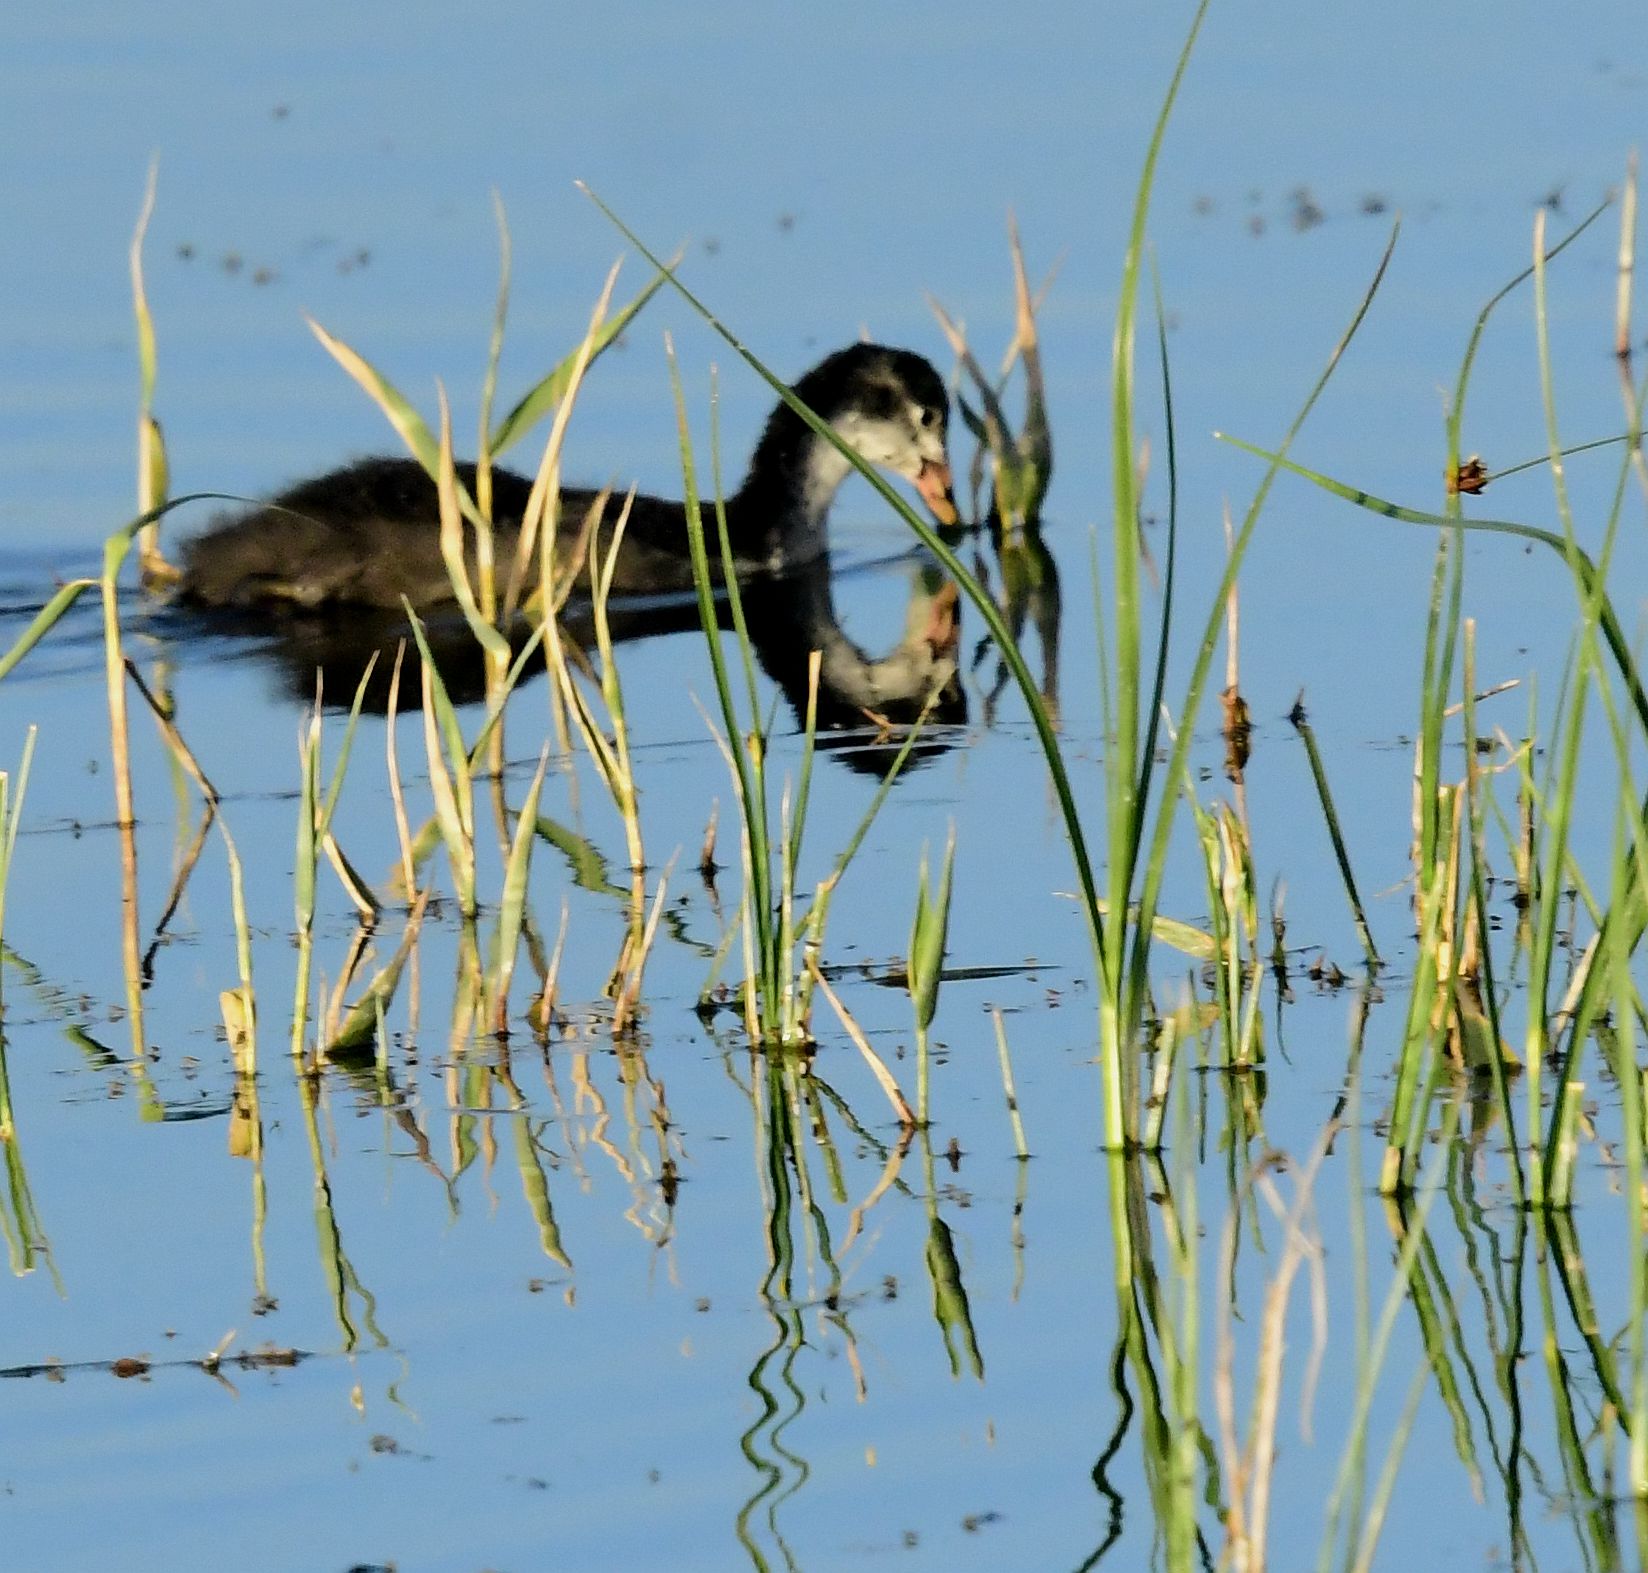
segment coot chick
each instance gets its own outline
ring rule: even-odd
[[[312,609],[334,606],[435,607],[454,598],[440,546],[437,488],[412,458],[369,458],[300,484],[253,511],[226,519],[183,546],[178,598],[201,605],[244,608],[290,606]],[[913,482],[935,517],[947,524],[956,519],[946,447],[948,400],[942,380],[929,362],[913,352],[859,343],[829,356],[794,384],[795,393],[865,459]],[[729,536],[739,579],[784,571],[825,553],[827,509],[852,467],[841,454],[782,402],[769,418],[742,486],[726,500]],[[631,509],[612,584],[618,593],[666,593],[690,588],[693,580],[683,503],[639,494]],[[531,489],[529,478],[494,469],[493,502],[497,562],[511,561]],[[581,522],[597,493],[569,488],[561,491],[558,548],[575,550]],[[464,464],[457,475],[473,494],[475,466]],[[608,502],[606,529],[616,519],[620,498]],[[713,514],[705,508],[714,564]]]

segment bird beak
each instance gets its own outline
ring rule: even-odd
[[[959,591],[954,583],[947,580],[934,594],[928,604],[920,637],[927,643],[935,659],[954,659],[959,649],[960,632]]]
[[[947,526],[955,524],[959,517],[953,493],[951,470],[944,461],[925,460],[913,482],[930,511],[940,523]]]

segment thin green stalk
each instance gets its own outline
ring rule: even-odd
[[[156,334],[144,283],[143,248],[156,200],[159,158],[151,161],[142,205],[128,255],[137,338],[140,381],[138,425],[138,512],[146,514],[165,505],[169,483],[168,462],[162,429],[153,412],[157,372]],[[158,518],[143,526],[137,537],[140,565],[145,579],[164,579],[169,573],[157,546]]]
[[[1370,966],[1376,970],[1381,963],[1357,888],[1321,756],[1304,708],[1302,694],[1288,717],[1304,746],[1355,926]]]
[[[476,464],[476,504],[484,526],[477,528],[476,551],[481,613],[490,625],[497,614],[493,529],[493,487],[491,435],[492,413],[509,306],[512,265],[512,244],[505,208],[500,194],[494,188],[492,198],[499,239],[499,280],[479,407]]]
[[[1353,1404],[1345,1425],[1346,1445],[1326,1508],[1326,1525],[1318,1556],[1318,1573],[1328,1573],[1339,1534],[1346,1498],[1363,1460],[1367,1423],[1398,1316],[1408,1300],[1409,1285],[1424,1238],[1427,1221],[1445,1176],[1445,1166],[1435,1165],[1435,1173],[1402,1212],[1403,1233],[1389,1288],[1367,1343],[1365,1356],[1357,1363]],[[1454,1141],[1459,1121],[1458,1101],[1449,1104],[1440,1139],[1444,1149]],[[1356,1536],[1359,1526],[1352,1525],[1349,1533]]]
[[[1022,1119],[1020,1103],[1016,1087],[1002,1012],[997,1008],[992,1008],[992,1015],[1000,1065],[1004,1096],[1012,1127],[1015,1145],[1015,1154],[1021,1163],[1030,1157]]]
[[[1105,756],[1109,862],[1108,896],[1111,925],[1101,936],[1100,1060],[1105,1092],[1105,1144],[1118,1147],[1136,1135],[1135,1038],[1144,990],[1143,973],[1148,944],[1134,941],[1132,967],[1128,967],[1128,924],[1154,751],[1140,751],[1140,689],[1141,604],[1139,561],[1140,504],[1133,403],[1135,321],[1155,172],[1170,115],[1210,2],[1203,0],[1196,11],[1154,125],[1137,188],[1119,292],[1112,349],[1110,456],[1113,494],[1111,559],[1114,657],[1114,728]],[[1151,908],[1141,904],[1139,923],[1147,933]]]
[[[1225,571],[1213,596],[1181,710],[1181,719],[1168,762],[1162,767],[1167,781],[1183,781],[1194,730],[1191,721],[1198,710],[1224,623],[1230,592],[1278,470],[1288,466],[1280,459],[1261,480],[1226,557]],[[1142,1013],[1148,966],[1148,951],[1179,798],[1177,793],[1162,794],[1149,852],[1145,859],[1129,971],[1139,998],[1129,1009],[1136,1017]],[[1394,226],[1373,276],[1346,328],[1285,434],[1280,451],[1285,455],[1317,403],[1367,315],[1389,265],[1400,230]]]
[[[317,903],[316,884],[320,853],[331,837],[331,826],[347,769],[359,716],[376,661],[369,663],[358,684],[340,744],[338,758],[323,796],[321,784],[322,709],[320,692],[299,740],[300,778],[299,818],[294,873],[294,912],[299,951],[292,1020],[291,1049],[294,1056],[302,1056],[308,1022],[314,922]]]
[[[766,1019],[772,1020],[780,988],[771,936],[773,897],[765,805],[764,741],[757,730],[746,747],[722,654],[683,388],[672,344],[666,340],[676,412],[684,481],[684,505],[697,602],[739,797],[740,814],[748,844],[748,916],[757,941],[759,976],[758,996],[768,1004]]]
[[[1470,830],[1470,897],[1478,934],[1482,936],[1480,998],[1488,1019],[1490,1046],[1488,1069],[1493,1085],[1495,1102],[1505,1126],[1513,1198],[1520,1207],[1525,1196],[1525,1178],[1503,1042],[1493,957],[1486,885],[1487,864],[1482,777],[1474,742],[1476,734],[1475,624],[1468,620],[1464,628],[1462,717],[1466,749],[1467,816]]]
[[[1421,1086],[1436,1084],[1431,1062],[1439,1055],[1439,1037],[1442,1030],[1436,1011],[1439,983],[1438,966],[1446,920],[1447,881],[1439,878],[1429,881],[1419,892],[1419,921],[1414,976],[1408,993],[1408,1009],[1400,1045],[1386,1153],[1379,1183],[1380,1193],[1388,1196],[1411,1191],[1417,1169],[1418,1133],[1422,1134],[1428,1099]]]
[[[1640,1312],[1648,1303],[1648,1249],[1645,1245],[1645,1215],[1648,1211],[1648,1138],[1645,1134],[1644,1081],[1636,1056],[1636,1014],[1625,1008],[1616,1015],[1612,1044],[1621,1111],[1621,1156],[1624,1173],[1628,1250],[1628,1302],[1637,1312],[1630,1316],[1627,1343],[1630,1383],[1628,1430],[1630,1436],[1629,1487],[1639,1500],[1648,1499],[1648,1320]],[[1621,1003],[1631,997],[1630,952],[1617,930],[1603,960],[1609,971],[1611,992]],[[1614,906],[1621,905],[1628,882],[1642,879],[1641,854],[1634,868],[1626,854],[1627,836],[1623,809],[1616,815]]]
[[[492,1003],[493,1030],[501,1037],[507,1033],[507,1001],[526,910],[532,851],[536,835],[538,804],[547,769],[549,750],[547,742],[541,750],[539,763],[519,812],[516,829],[507,858],[500,902],[494,967],[488,990]]]

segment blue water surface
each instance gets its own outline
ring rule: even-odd
[[[676,857],[640,1035],[616,1042],[603,989],[623,935],[623,900],[546,842],[536,847],[531,906],[547,946],[566,912],[564,1027],[546,1047],[518,1022],[507,1058],[489,1041],[452,1040],[459,923],[432,913],[380,1071],[299,1075],[288,1056],[300,702],[246,640],[191,636],[128,598],[133,658],[169,668],[179,727],[222,796],[246,868],[260,1014],[261,1164],[233,1151],[235,1094],[218,993],[237,981],[226,858],[215,833],[149,960],[144,1066],[133,1069],[99,623],[89,601],[0,686],[0,764],[40,728],[5,912],[10,1275],[0,1278],[0,1527],[12,1566],[314,1569],[1003,1568],[1163,1565],[1138,1368],[1117,1371],[1118,1317],[1091,956],[1068,848],[1021,701],[988,710],[977,618],[964,614],[970,722],[894,791],[834,901],[825,959],[870,974],[903,958],[923,849],[959,844],[929,1164],[918,1142],[854,1232],[899,1131],[854,1047],[821,1003],[816,1071],[839,1101],[794,1106],[732,1017],[692,1012],[737,894],[730,866],[713,898],[693,869],[712,802],[735,866],[730,785],[697,704],[711,701],[703,641],[675,634],[623,647],[650,864]],[[439,378],[473,432],[497,278],[493,192],[507,207],[514,267],[501,397],[512,400],[578,339],[608,266],[627,250],[574,181],[585,181],[653,245],[765,361],[791,376],[861,333],[950,361],[923,294],[961,318],[988,365],[1013,328],[1006,217],[1016,216],[1033,275],[1058,267],[1041,318],[1056,466],[1046,538],[1063,576],[1059,703],[1079,803],[1101,839],[1102,720],[1088,533],[1109,528],[1111,331],[1132,202],[1152,123],[1190,20],[1185,6],[36,6],[9,18],[0,55],[0,604],[8,647],[57,579],[95,571],[102,540],[135,506],[136,336],[125,259],[151,156],[159,194],[145,249],[173,489],[256,496],[365,452],[393,451],[393,433],[312,338],[306,312],[433,411]],[[1612,1],[1444,9],[1217,0],[1162,150],[1150,228],[1172,364],[1182,555],[1179,685],[1260,462],[1213,440],[1277,443],[1402,230],[1375,306],[1295,451],[1303,463],[1419,509],[1442,507],[1443,417],[1470,325],[1493,291],[1529,264],[1536,220],[1554,237],[1616,189],[1648,119],[1641,11]],[[1220,1318],[1244,1415],[1284,1239],[1250,1167],[1281,1150],[1286,1199],[1346,1088],[1360,1088],[1317,1181],[1327,1374],[1302,1435],[1312,1333],[1307,1281],[1288,1318],[1273,1566],[1313,1561],[1349,1426],[1360,1339],[1386,1295],[1403,1222],[1375,1203],[1411,920],[1411,746],[1434,538],[1284,477],[1256,532],[1242,581],[1242,685],[1258,724],[1247,774],[1266,911],[1281,901],[1293,1000],[1264,1006],[1271,1069],[1258,1088],[1209,1071],[1186,1076],[1151,1224],[1164,1242],[1181,1223],[1200,1239],[1196,1280],[1165,1270],[1165,1304],[1200,1305],[1199,1390],[1211,1456]],[[1616,1419],[1601,1398],[1574,1303],[1511,1206],[1500,1159],[1451,1146],[1436,1161],[1426,1311],[1407,1303],[1365,1429],[1365,1505],[1417,1372],[1431,1374],[1372,1565],[1633,1565],[1610,1535]],[[706,454],[712,365],[728,473],[736,474],[770,400],[736,356],[677,298],[663,293],[598,366],[574,416],[566,467],[578,481],[681,485],[666,330]],[[1478,686],[1521,680],[1483,719],[1521,736],[1531,680],[1554,696],[1574,621],[1571,583],[1556,560],[1503,538],[1472,539],[1465,610],[1479,619]],[[1558,420],[1565,441],[1616,435],[1623,422],[1613,349],[1618,221],[1612,212],[1552,267]],[[1493,469],[1546,450],[1530,292],[1507,300],[1483,345],[1465,422]],[[902,525],[861,482],[836,505],[846,628],[869,648],[902,632],[913,576]],[[1284,717],[1303,691],[1372,920],[1394,966],[1352,1075],[1356,989],[1311,979],[1360,953],[1301,748]],[[140,908],[146,949],[195,829],[199,798],[134,710]],[[336,834],[381,891],[398,862],[379,717],[363,721]],[[1629,1301],[1620,1180],[1587,1146],[1577,1214],[1603,1340]],[[802,882],[821,880],[865,813],[875,781],[828,753],[818,761]],[[551,768],[541,810],[603,857],[622,887],[625,841],[588,764]],[[849,970],[836,985],[873,1045],[913,1085],[908,996]],[[1150,443],[1147,540],[1160,553],[1167,509],[1154,324],[1140,341],[1140,431]],[[979,1368],[935,1311],[931,1243],[941,1221],[968,1298]],[[1617,449],[1568,473],[1582,536],[1594,544],[1619,474]],[[543,682],[512,706],[514,802],[549,731]],[[1615,594],[1634,627],[1643,583],[1640,493],[1628,502]],[[1033,1161],[1015,1160],[990,1007],[1003,1009]],[[354,916],[334,881],[317,927],[317,971],[335,980]],[[1543,471],[1490,494],[1494,514],[1553,526]],[[1168,906],[1196,921],[1206,910],[1197,848],[1175,846]],[[429,812],[421,720],[394,728],[415,819]],[[1210,716],[1195,755],[1208,801],[1225,794]],[[1163,1011],[1185,998],[1196,964],[1162,952]],[[1600,788],[1576,842],[1606,851],[1613,798]],[[799,769],[800,745],[779,707],[778,765]],[[197,1363],[211,1351],[275,1351],[259,1365]],[[1198,1521],[1214,1561],[1224,1530],[1211,1502]],[[376,967],[398,939],[400,912],[377,937]]]

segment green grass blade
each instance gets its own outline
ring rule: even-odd
[[[24,632],[0,660],[0,681],[8,675],[55,625],[86,589],[97,585],[99,581],[94,579],[78,579],[70,582],[61,587]]]
[[[506,330],[512,274],[512,244],[505,207],[500,194],[495,188],[492,193],[494,213],[499,235],[500,267],[493,322],[481,392],[478,422],[480,446],[477,455],[476,503],[484,518],[492,518],[491,464],[493,456],[490,435],[498,372]]]
[[[1335,856],[1351,909],[1354,924],[1370,965],[1378,968],[1380,960],[1357,888],[1324,767],[1312,728],[1306,718],[1302,693],[1289,718],[1304,746]]]
[[[491,992],[497,1014],[493,1025],[501,1032],[504,1028],[503,1011],[513,973],[526,906],[533,844],[537,830],[537,809],[548,765],[549,747],[547,742],[541,750],[538,766],[520,811],[506,866],[500,903],[495,972]]]
[[[553,412],[563,399],[572,382],[580,351],[575,351],[563,359],[550,373],[531,389],[494,429],[489,440],[489,448],[493,457],[500,456],[526,435],[537,422]],[[596,332],[588,359],[590,363],[618,337],[666,282],[666,273],[661,270],[641,292]]]

